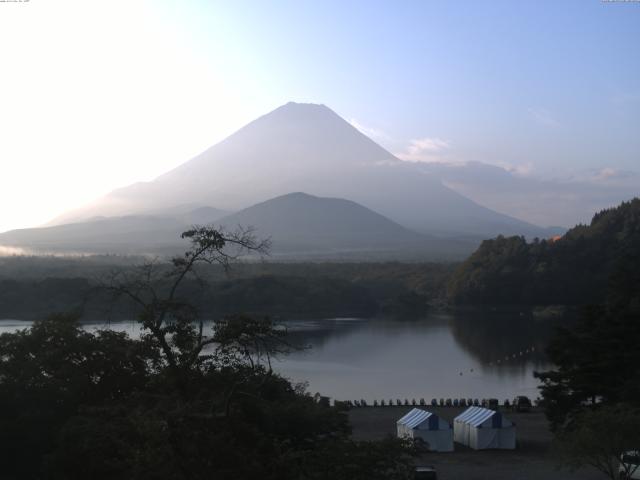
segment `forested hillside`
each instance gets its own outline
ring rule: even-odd
[[[484,242],[454,273],[448,285],[448,298],[455,304],[499,304],[544,305],[554,304],[577,305],[602,302],[607,290],[607,282],[612,273],[622,266],[629,268],[640,268],[640,199],[635,198],[615,208],[604,210],[596,214],[589,225],[577,225],[560,238],[537,240],[529,243],[522,237],[498,237]]]
[[[421,313],[444,298],[447,279],[455,266],[451,264],[429,263],[251,263],[239,264],[227,275],[222,268],[211,266],[202,268],[202,276],[208,283],[205,289],[198,288],[196,280],[184,281],[184,293],[188,299],[202,314],[213,318],[240,310],[247,313],[295,318],[333,316],[368,316],[380,313]],[[136,264],[145,263],[143,258],[93,256],[82,258],[56,257],[0,257],[0,318],[31,320],[45,317],[52,311],[76,311],[82,313],[82,320],[102,319],[107,313],[112,320],[131,317],[130,307],[120,304],[114,305],[110,298],[98,287],[108,281],[114,271],[130,272]],[[160,270],[167,269],[168,264],[157,264]]]

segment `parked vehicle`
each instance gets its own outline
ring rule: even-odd
[[[633,480],[640,479],[640,452],[636,451],[629,451],[622,455],[620,460],[619,471],[619,475],[621,480]]]
[[[517,412],[527,412],[531,411],[532,407],[532,403],[528,397],[524,396],[517,396],[513,401],[512,405],[512,409]]]
[[[416,466],[415,469],[414,480],[437,480],[437,474],[436,469],[432,466]]]

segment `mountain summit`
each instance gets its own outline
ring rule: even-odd
[[[237,211],[268,199],[300,190],[321,197],[338,197],[354,201],[408,228],[424,233],[452,235],[492,236],[498,234],[544,235],[543,230],[535,226],[485,208],[448,188],[417,165],[402,161],[364,135],[325,105],[289,103],[255,120],[191,160],[150,182],[136,184],[116,190],[89,206],[62,216],[55,223],[66,223],[98,216],[129,215],[187,204],[206,205],[225,210]]]
[[[400,247],[417,247],[429,242],[429,238],[411,231],[372,211],[352,201],[335,198],[320,198],[300,192],[296,192],[268,200],[221,219],[219,223],[229,228],[239,225],[251,225],[262,235],[269,235],[273,241],[274,252],[296,250],[314,250],[324,251],[328,249],[371,250],[392,248],[399,252]]]

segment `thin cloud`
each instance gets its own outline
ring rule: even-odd
[[[426,137],[424,138],[411,140],[409,144],[404,151],[396,153],[397,157],[404,161],[413,162],[424,162],[428,163],[437,162],[448,163],[447,154],[451,144],[448,141],[434,137]]]
[[[553,128],[557,128],[561,125],[559,121],[552,115],[550,111],[544,108],[536,107],[532,107],[528,109],[528,112],[537,123],[544,126]]]
[[[498,165],[500,166],[510,173],[514,175],[524,177],[531,176],[534,170],[534,166],[532,162],[528,162],[523,164],[513,164],[505,163]]]
[[[379,129],[365,125],[352,118],[348,121],[352,126],[358,130],[363,134],[373,139],[387,141],[391,140],[390,136],[383,131]]]
[[[618,176],[618,172],[616,169],[612,168],[605,167],[598,171],[594,177],[595,180],[607,180],[613,177],[614,177]]]
[[[624,187],[625,186],[636,188],[640,185],[640,176],[637,172],[622,170],[611,167],[602,167],[602,168],[590,170],[576,174],[572,177],[572,181],[578,181],[590,183],[598,185],[604,185]]]

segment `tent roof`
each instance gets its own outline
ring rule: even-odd
[[[409,428],[414,428],[418,426],[428,419],[435,414],[417,408],[413,408],[411,411],[397,421],[397,424],[402,424]]]
[[[497,414],[498,412],[486,408],[478,407],[472,406],[474,407],[470,407],[454,419],[454,421],[462,422],[470,425],[476,427],[480,425],[490,418]]]

